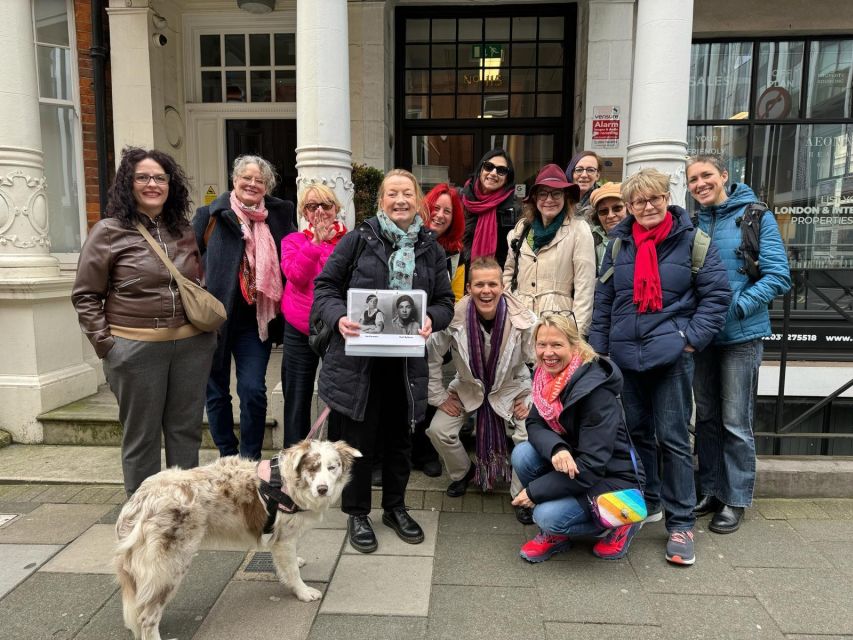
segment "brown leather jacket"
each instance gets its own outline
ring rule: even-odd
[[[106,357],[114,342],[109,325],[137,328],[176,328],[188,323],[176,283],[163,263],[142,235],[135,229],[125,229],[116,219],[108,218],[100,221],[93,226],[81,250],[72,297],[72,302],[78,314],[81,327],[100,358]],[[192,228],[188,225],[179,236],[171,235],[159,218],[152,221],[143,214],[142,221],[183,275],[197,282],[200,276],[200,255]]]

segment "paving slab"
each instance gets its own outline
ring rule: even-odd
[[[632,640],[659,640],[662,636],[660,627],[649,625],[625,625],[590,623],[575,623],[545,622],[545,640],[624,640],[628,637]]]
[[[504,513],[504,503],[508,501],[508,496],[492,494],[482,495],[482,509],[484,513]]]
[[[59,504],[68,502],[84,490],[85,486],[77,484],[58,484],[49,487],[43,491],[38,493],[34,501],[45,503],[54,503]]]
[[[112,508],[110,505],[90,505],[44,504],[23,515],[0,530],[0,543],[45,544],[67,544],[81,534]]]
[[[439,518],[439,513],[431,511],[420,511],[410,510],[410,514],[419,524],[424,532],[424,542],[415,545],[407,543],[400,539],[396,532],[382,522],[382,509],[373,509],[370,514],[378,544],[376,554],[404,556],[424,556],[431,557],[435,554],[435,550]],[[343,554],[361,554],[348,543],[343,548]]]
[[[113,525],[103,524],[95,524],[72,542],[40,569],[42,571],[86,574],[95,573],[115,575],[112,563],[116,545],[115,531]]]
[[[807,541],[811,542],[816,541],[846,541],[853,540],[853,520],[800,520],[797,519],[789,521],[790,526],[801,536]]]
[[[835,571],[814,571],[809,569],[787,568],[757,568],[741,570],[753,588],[758,599],[784,633],[853,635],[853,576]]]
[[[61,549],[61,545],[0,544],[0,594],[0,599],[4,596],[29,576]]]
[[[427,636],[431,640],[513,640],[544,637],[542,613],[537,604],[536,592],[532,588],[436,585],[433,589]]]
[[[280,585],[262,582],[231,582],[226,587],[194,636],[194,640],[233,640],[237,638],[286,638],[290,640],[302,640],[308,636],[313,619],[319,608],[320,601],[305,603],[299,601],[289,593],[283,594]],[[324,584],[309,584],[322,591]]]
[[[320,613],[316,617],[307,640],[399,639],[412,640],[425,640],[428,622],[427,618],[419,617],[370,616],[348,615],[328,615]]]
[[[820,499],[814,501],[833,519],[853,520],[853,499],[839,499]]]
[[[656,610],[661,612],[662,624],[661,637],[704,638],[716,640],[784,640],[785,637],[771,617],[758,601],[751,597],[658,594],[650,596],[651,601]],[[682,612],[681,615],[663,615],[667,612]]]
[[[0,640],[14,640],[71,639],[118,589],[112,576],[47,573],[37,573],[26,580],[4,598],[0,604]]]
[[[315,530],[304,536],[297,547],[297,554],[307,562],[301,569],[302,581],[329,582],[331,578],[338,560],[345,537],[345,532],[333,529]],[[248,554],[234,579],[244,581],[279,581],[272,564],[272,559],[267,547]],[[247,566],[255,560],[261,560],[270,566],[268,571],[247,571]]]
[[[0,514],[21,514],[28,513],[41,505],[41,503],[33,502],[12,502],[0,501]]]
[[[106,524],[115,525],[116,522],[123,506],[123,504],[113,504],[112,508],[108,511],[102,516],[98,520],[98,524]],[[122,495],[124,492],[122,489]]]
[[[518,555],[521,542],[518,535],[458,535],[442,534],[437,545],[433,578],[434,584],[518,587],[534,587],[534,575],[525,561]]]
[[[450,513],[442,512],[439,524],[439,535],[468,535],[472,536],[497,534],[516,535],[521,544],[524,540],[524,527],[515,519],[514,515],[494,513]]]
[[[86,487],[81,491],[75,495],[67,502],[72,503],[97,504],[102,503],[114,504],[114,499],[117,493],[118,493],[123,503],[126,496],[124,489],[113,485],[109,486],[94,486]]]
[[[826,568],[830,566],[827,560],[819,554],[814,553],[810,547],[788,522],[776,520],[754,521],[742,523],[741,528],[735,533],[724,535],[710,534],[719,538],[719,544],[732,566],[739,567],[803,567]],[[697,547],[697,557],[701,562],[701,547]]]
[[[322,521],[314,529],[347,529],[347,524],[348,516],[338,508],[330,508],[324,515]]]
[[[834,567],[840,571],[849,575],[853,575],[853,540],[841,542],[834,541],[826,542],[823,541],[811,543],[812,548],[817,552],[821,553]],[[853,611],[853,605],[850,610]]]
[[[371,555],[349,555],[343,554],[321,605],[321,613],[328,614],[332,613],[401,616],[428,616],[433,558]]]
[[[659,611],[654,607],[630,564],[626,562],[610,562],[603,560],[593,563],[546,562],[527,566],[529,572],[534,575],[539,605],[547,621],[653,625],[661,624],[658,618]]]
[[[690,567],[674,566],[665,559],[665,540],[635,539],[632,543],[627,557],[644,589],[648,593],[663,593],[705,595],[730,595],[753,596],[752,587],[736,572],[728,561],[724,552],[709,535],[696,535],[697,563]]]
[[[213,551],[198,551],[194,557],[187,575],[183,581],[169,607],[206,613],[214,604],[218,596],[231,579],[236,571],[243,561],[245,555],[241,552]]]
[[[829,519],[830,517],[824,509],[817,502],[806,500],[782,499],[762,499],[756,501],[756,507],[765,518],[770,519],[786,520],[801,519]]]

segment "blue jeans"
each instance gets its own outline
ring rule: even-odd
[[[211,435],[222,456],[237,455],[254,460],[260,459],[265,429],[267,406],[266,383],[265,378],[272,345],[271,341],[262,342],[259,338],[257,324],[247,323],[239,323],[229,327],[224,364],[212,369],[207,386],[207,411]],[[230,388],[231,354],[236,365],[237,391],[240,401],[240,441],[235,437]]]
[[[756,476],[756,457],[753,430],[753,418],[759,370],[763,352],[763,341],[758,339],[745,343],[721,346],[710,346],[696,356],[694,387],[696,406],[696,433],[695,442],[699,463],[699,487],[702,494],[715,496],[719,501],[730,506],[747,507],[751,505]]]
[[[285,320],[284,325],[283,352],[281,375],[284,398],[284,447],[292,446],[307,436],[310,429],[311,409],[319,358],[309,347],[307,337]]]
[[[622,397],[629,431],[646,473],[645,499],[652,513],[661,505],[665,508],[666,527],[669,532],[691,530],[695,522],[693,511],[696,501],[692,455],[689,439],[689,425],[692,409],[692,383],[694,367],[692,354],[684,352],[672,365],[650,369],[642,372],[623,370],[624,384]],[[658,449],[661,455],[661,467],[658,463]]]
[[[604,530],[595,522],[585,495],[577,496],[568,495],[558,499],[536,504],[533,510],[533,519],[543,532],[564,535],[597,535]],[[554,470],[549,460],[542,458],[531,443],[525,441],[515,445],[511,457],[512,466],[524,488],[535,479]]]

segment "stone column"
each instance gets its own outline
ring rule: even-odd
[[[632,99],[626,175],[630,175],[645,167],[654,167],[672,175],[671,189],[674,204],[684,205],[685,191],[685,159],[687,151],[687,129],[693,4],[693,0],[639,0],[637,10]]]
[[[296,149],[297,189],[311,182],[323,183],[333,188],[342,204],[345,223],[349,228],[353,227],[355,216],[351,175],[350,99],[349,80],[348,21],[347,0],[297,0],[296,58],[297,62],[297,145]]]
[[[3,88],[0,92],[0,354],[0,426],[19,442],[41,442],[42,430],[37,418],[39,414],[96,392],[96,372],[86,362],[76,315],[70,303],[72,279],[59,276],[59,262],[50,254],[49,219],[43,161],[31,0],[5,0],[0,25],[0,49],[4,56]]]

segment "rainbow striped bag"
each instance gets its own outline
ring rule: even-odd
[[[594,496],[589,496],[591,510],[605,529],[610,529],[641,522],[648,516],[646,504],[642,492],[639,488],[631,488],[601,494]],[[640,483],[635,454],[632,446],[630,452],[635,474],[638,484]]]

